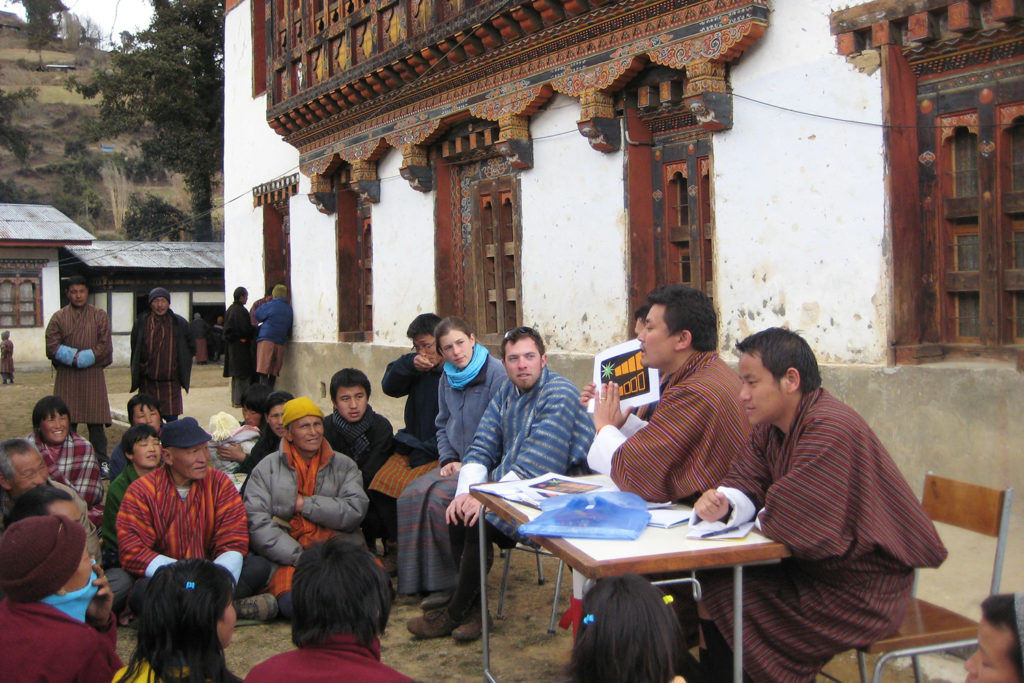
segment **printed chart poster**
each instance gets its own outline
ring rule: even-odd
[[[655,369],[647,368],[642,364],[640,342],[635,339],[612,347],[595,356],[594,373],[593,380],[598,387],[607,382],[616,382],[619,386],[620,403],[623,408],[641,406],[660,400],[659,372]],[[591,400],[587,410],[593,413],[595,401]]]

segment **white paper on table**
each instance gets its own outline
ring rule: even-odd
[[[745,538],[754,526],[753,520],[737,525],[728,525],[724,522],[720,521],[701,521],[695,524],[691,521],[691,527],[687,537],[688,539],[709,540],[716,540],[739,539]],[[715,534],[707,538],[707,534]]]
[[[586,489],[579,492],[618,491],[617,487],[611,483],[603,483],[556,473],[547,473],[534,478],[523,480],[515,480],[474,485],[472,488],[516,502],[539,508],[541,502],[549,498],[560,495],[573,495],[569,493],[547,490],[537,487],[554,479],[579,485]]]
[[[593,379],[599,393],[603,383],[613,381],[620,385],[620,405],[623,408],[635,407],[657,402],[660,398],[659,370],[643,366],[640,357],[641,343],[635,339],[616,345],[595,355]],[[588,404],[588,412],[594,413],[595,400],[591,399]]]
[[[676,506],[665,508],[656,508],[652,509],[649,505],[648,510],[651,516],[647,526],[663,528],[670,528],[688,522],[691,516],[692,508],[685,506]]]

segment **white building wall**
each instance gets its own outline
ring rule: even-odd
[[[38,366],[48,364],[45,352],[45,328],[53,314],[60,308],[60,283],[56,248],[0,248],[0,259],[28,259],[47,260],[41,271],[41,281],[42,327],[19,327],[1,328],[11,332],[11,340],[15,346],[15,371],[26,365]]]
[[[522,249],[521,258],[523,323],[536,327],[552,350],[591,353],[623,340],[629,314],[627,293],[628,255],[623,186],[623,153],[604,154],[594,150],[578,131],[579,103],[574,99],[559,95],[541,112],[532,117],[530,127],[534,150],[534,168],[522,173]]]
[[[436,194],[416,191],[400,175],[402,156],[398,150],[391,149],[377,164],[381,187],[381,202],[372,206],[374,343],[408,347],[405,331],[412,319],[424,312],[436,312],[436,286],[434,208]]]
[[[224,147],[225,301],[231,303],[233,290],[239,285],[248,288],[250,303],[263,296],[265,290],[263,260],[263,208],[253,206],[252,189],[260,184],[298,172],[298,152],[280,138],[266,122],[266,96],[252,97],[252,63],[251,0],[245,0],[225,15],[225,132]]]
[[[713,136],[716,298],[722,320],[723,350],[750,333],[778,324],[802,331],[822,363],[884,363],[891,301],[884,201],[884,174],[880,72],[865,76],[838,55],[829,28],[830,0],[773,3],[770,27],[763,38],[730,69],[734,108],[734,129]]]
[[[301,342],[337,342],[339,328],[338,305],[338,272],[336,225],[336,214],[324,215],[309,201],[310,179],[300,174],[298,194],[290,199],[291,291],[288,297],[295,313],[291,340]]]

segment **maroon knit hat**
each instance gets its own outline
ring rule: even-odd
[[[82,525],[62,515],[47,515],[26,518],[10,525],[0,538],[0,588],[12,602],[35,602],[55,593],[69,581],[80,564],[86,541],[86,533]]]

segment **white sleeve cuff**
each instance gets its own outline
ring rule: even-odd
[[[150,578],[155,574],[157,570],[164,566],[175,563],[178,560],[164,555],[157,555],[147,566],[145,570],[145,577]]]
[[[752,501],[741,491],[731,487],[721,486],[716,489],[728,498],[733,507],[733,511],[726,523],[729,527],[745,523],[755,518],[756,509]]]
[[[468,493],[471,485],[487,482],[488,473],[487,468],[483,465],[479,463],[468,463],[463,465],[459,473],[459,478],[455,495],[458,496]]]
[[[596,435],[588,452],[587,461],[590,469],[601,474],[610,475],[612,467],[613,456],[617,449],[625,442],[627,437],[618,429],[611,425],[605,425]]]
[[[243,561],[243,557],[241,553],[237,551],[227,551],[214,559],[214,563],[228,570],[233,576],[236,583],[239,579]]]
[[[632,436],[643,428],[647,426],[648,422],[639,418],[635,414],[631,413],[627,417],[626,421],[620,430],[624,437],[628,438]]]

